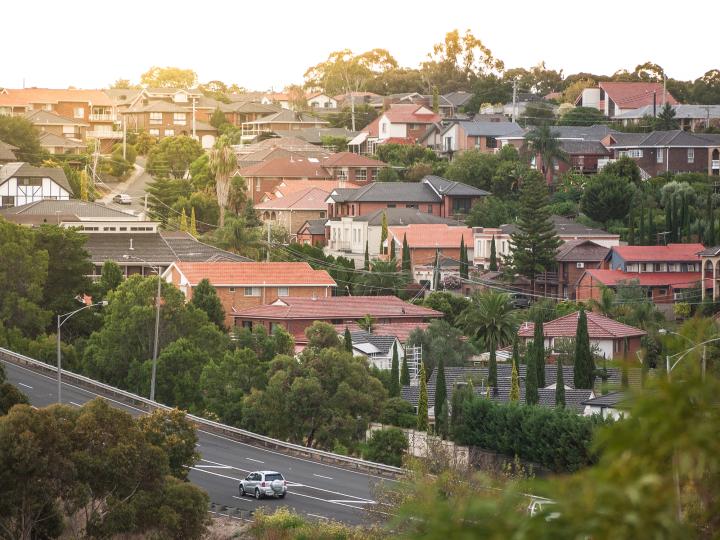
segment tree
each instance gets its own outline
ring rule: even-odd
[[[40,144],[38,131],[29,120],[21,116],[0,115],[0,140],[17,148],[13,152],[18,160],[34,164],[42,163],[45,153]]]
[[[401,386],[409,386],[411,382],[409,367],[407,360],[407,352],[404,352],[400,375],[400,382]]]
[[[679,128],[679,122],[676,118],[676,112],[673,106],[669,103],[666,103],[661,109],[653,123],[654,123],[654,130],[674,130]]]
[[[409,246],[407,242],[406,234],[404,232],[403,240],[401,270],[407,275],[411,274],[411,258]]]
[[[467,248],[465,247],[464,236],[461,236],[460,253],[460,277],[467,280],[469,277],[469,265]]]
[[[432,108],[433,112],[437,114],[440,112],[439,109],[439,92],[437,86],[433,86],[432,97]]]
[[[567,162],[569,157],[562,149],[557,132],[553,132],[549,126],[544,125],[533,128],[525,137],[531,153],[541,159],[541,169],[543,177],[548,183],[552,183],[553,166],[556,161]]]
[[[352,353],[353,351],[352,339],[351,334],[348,327],[345,328],[345,329],[343,342],[345,350],[348,352]]]
[[[369,245],[367,240],[366,239],[366,243],[364,255],[364,261],[363,268],[366,272],[370,270],[369,248]]]
[[[183,69],[175,67],[160,67],[154,66],[140,76],[140,83],[151,88],[170,88],[189,89],[194,88],[197,84],[197,75],[192,69]]]
[[[196,216],[195,209],[194,205],[191,209],[191,215],[190,219],[189,232],[193,237],[197,237],[198,236],[198,232],[196,224]]]
[[[534,333],[531,353],[535,355],[535,364],[537,371],[537,383],[539,387],[545,387],[545,348],[544,339],[543,320],[539,318],[535,321],[534,328]]]
[[[570,109],[561,116],[558,122],[558,125],[574,126],[589,126],[597,124],[602,124],[608,120],[601,111],[593,107],[575,107]]]
[[[397,182],[401,180],[400,175],[396,169],[392,167],[383,167],[378,173],[376,177],[376,182]]]
[[[187,216],[185,212],[184,206],[181,210],[181,214],[180,218],[179,227],[180,231],[185,232],[187,232],[188,228]]]
[[[185,480],[189,472],[189,468],[197,463],[200,459],[200,455],[196,449],[198,438],[194,425],[188,420],[185,413],[177,409],[169,410],[155,410],[151,414],[140,417],[137,422],[140,430],[150,443],[164,450],[168,457],[168,461],[171,474],[181,480]]]
[[[489,271],[497,271],[498,269],[496,250],[495,236],[493,234],[492,238],[490,250],[490,254]]]
[[[538,372],[536,360],[537,356],[533,347],[528,347],[526,361],[525,399],[528,405],[533,405],[537,404],[539,400],[538,391],[538,385],[537,372]]]
[[[424,364],[421,360],[418,377],[420,388],[418,402],[417,423],[416,428],[420,431],[428,431],[428,397],[426,375]]]
[[[488,190],[492,188],[492,179],[497,169],[499,161],[496,155],[485,153],[479,150],[470,149],[456,155],[446,170],[445,176],[449,179],[461,182],[481,189]]]
[[[589,337],[587,325],[587,316],[584,310],[581,308],[578,318],[577,330],[575,343],[576,347],[575,351],[574,370],[574,385],[576,389],[592,389],[594,384],[595,372],[595,366],[593,356],[590,347]]]
[[[260,249],[262,244],[261,233],[257,228],[250,227],[245,219],[241,217],[229,216],[225,219],[224,226],[213,231],[206,236],[207,240],[212,244],[223,249],[257,260],[260,255]]]
[[[494,392],[497,392],[498,381],[497,380],[497,369],[496,350],[492,347],[489,352],[488,377],[488,386],[492,388]]]
[[[442,358],[446,366],[462,366],[475,352],[474,346],[464,338],[463,333],[458,327],[452,326],[445,320],[434,320],[425,330],[417,329],[412,331],[408,337],[407,344],[411,346],[422,346],[423,359],[425,367],[428,371],[432,371]]]
[[[472,206],[471,210],[466,219],[466,224],[471,227],[498,227],[505,224],[513,223],[517,220],[518,206],[516,201],[501,199],[495,196],[488,196]]]
[[[395,344],[392,344],[392,355],[390,375],[390,381],[389,394],[391,398],[400,396],[399,366],[398,352]]]
[[[468,335],[473,337],[481,346],[491,352],[491,361],[493,351],[500,347],[512,342],[516,327],[516,319],[510,297],[506,294],[489,289],[473,295],[470,305],[462,314],[459,319],[459,323]]]
[[[558,357],[557,362],[556,384],[555,399],[555,403],[556,407],[564,408],[566,404],[565,401],[565,389],[563,372],[562,363],[562,358]]]
[[[316,321],[304,331],[308,341],[308,347],[313,347],[317,349],[336,348],[341,348],[340,341],[334,328],[332,325],[320,321]]]
[[[392,260],[397,260],[396,257],[396,253],[395,240],[394,238],[391,242],[390,240],[389,259]]]
[[[101,271],[101,277],[99,283],[99,290],[100,288],[102,298],[106,297],[109,292],[115,290],[122,282],[124,278],[123,272],[119,265],[114,261],[108,260],[103,263]]]
[[[447,432],[447,425],[443,425],[443,423],[446,419],[442,417],[442,411],[444,407],[447,414],[447,394],[444,359],[441,356],[437,365],[436,383],[434,400],[435,422],[435,431],[439,434]]]
[[[512,365],[511,378],[511,386],[509,398],[511,402],[518,402],[520,398],[520,392],[519,379],[518,366],[514,361]]]
[[[586,184],[581,203],[581,210],[592,219],[607,224],[610,220],[623,218],[627,216],[632,206],[635,194],[635,187],[625,178],[611,176],[601,173]]]
[[[546,128],[555,122],[555,111],[552,105],[546,102],[538,101],[528,103],[518,120],[519,124],[524,127],[530,126],[534,126],[542,128]]]
[[[219,130],[225,125],[229,123],[225,115],[218,106],[213,112],[209,120],[210,125],[214,127]]]
[[[614,176],[624,178],[637,186],[639,186],[641,182],[641,176],[639,167],[632,159],[626,156],[622,156],[616,160],[609,163],[603,168],[602,173],[608,176]]]
[[[397,261],[393,260],[386,261],[378,260],[374,260],[371,265],[370,272],[364,274],[360,281],[364,294],[376,296],[395,296],[404,286],[408,281],[406,276],[402,273],[397,271]]]
[[[217,294],[216,290],[207,278],[203,278],[193,289],[191,302],[195,307],[206,313],[210,322],[214,323],[222,331],[226,331],[225,322],[225,312],[221,301]]]
[[[387,217],[385,212],[383,212],[382,215],[381,232],[381,236],[379,250],[379,254],[385,254],[385,243],[388,238],[388,228]]]
[[[152,147],[149,152],[146,169],[152,175],[158,177],[170,177],[176,179],[184,178],[188,172],[190,165],[199,157],[204,153],[200,142],[188,136],[180,135],[181,136],[166,137]]]
[[[216,191],[218,204],[220,208],[220,213],[219,226],[223,227],[225,220],[225,210],[228,204],[228,197],[230,189],[230,175],[237,169],[237,157],[228,140],[221,137],[215,147],[210,151],[209,158],[209,165],[215,176]]]
[[[531,174],[525,180],[521,188],[520,211],[517,231],[511,234],[510,241],[512,255],[508,261],[515,272],[528,278],[531,283],[531,289],[534,295],[537,275],[547,271],[555,265],[555,253],[560,244],[554,225],[550,218],[547,187],[542,177],[537,174]]]
[[[373,431],[368,441],[368,445],[367,452],[364,457],[365,459],[398,467],[402,466],[402,456],[408,447],[408,442],[406,437],[402,430],[394,427],[385,429]]]

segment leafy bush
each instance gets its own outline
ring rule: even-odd
[[[407,438],[401,429],[397,428],[387,428],[389,429],[377,430],[373,432],[368,442],[368,448],[364,457],[369,460],[394,466],[401,467],[403,453],[407,450],[408,446]]]
[[[380,419],[381,424],[394,426],[402,428],[411,428],[415,427],[417,419],[411,404],[402,398],[396,397],[387,399],[383,404]]]

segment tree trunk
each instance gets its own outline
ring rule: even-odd
[[[222,205],[219,205],[219,226],[221,229],[224,225],[225,211],[226,211],[224,205],[220,204]]]

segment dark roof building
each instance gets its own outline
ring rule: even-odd
[[[18,148],[2,141],[0,141],[0,164],[8,163],[17,161],[17,156],[16,158],[15,152]]]
[[[44,199],[24,205],[0,209],[0,216],[9,221],[20,224],[30,225],[53,224],[60,224],[69,222],[120,221],[140,221],[140,216],[98,203],[73,199],[63,200]]]

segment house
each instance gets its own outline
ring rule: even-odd
[[[138,215],[99,203],[74,199],[59,200],[43,199],[28,204],[0,209],[0,217],[8,221],[18,224],[35,227],[47,224],[54,224],[69,228],[75,228],[79,230],[101,231],[105,228],[116,226],[130,227],[129,222],[143,221],[142,215]]]
[[[73,154],[78,155],[84,153],[87,148],[85,143],[72,139],[46,132],[39,135],[40,146],[50,154],[56,155],[59,154]]]
[[[491,245],[494,237],[496,247],[496,255],[499,263],[511,254],[510,237],[517,229],[517,224],[506,224],[496,228],[482,227],[473,227],[474,249],[473,265],[481,269],[489,268]],[[594,229],[571,219],[556,215],[551,217],[556,233],[562,242],[567,242],[575,240],[589,240],[601,246],[610,247],[619,245],[621,236],[598,229]]]
[[[27,112],[22,116],[31,123],[41,134],[50,134],[79,142],[85,140],[87,131],[89,124],[85,121],[78,120],[73,118],[64,117],[52,112],[43,110],[35,110]]]
[[[266,105],[276,105],[284,109],[290,110],[293,108],[291,102],[290,96],[286,93],[282,92],[273,92],[263,95],[260,102]]]
[[[293,130],[277,130],[273,133],[278,137],[282,138],[289,137],[293,137],[302,140],[309,144],[323,147],[325,150],[334,152],[338,150],[335,146],[327,146],[323,141],[328,138],[339,139],[343,139],[349,141],[356,136],[358,132],[352,131],[344,127],[337,128],[331,127],[310,127]]]
[[[232,146],[237,156],[239,168],[261,163],[279,157],[289,157],[294,156],[308,158],[313,157],[318,159],[328,157],[332,154],[330,151],[317,145],[311,144],[302,139],[297,137],[284,136],[282,137],[270,137],[259,142],[250,144]]]
[[[326,253],[330,255],[350,257],[358,263],[362,263],[366,246],[370,257],[375,258],[380,255],[380,243],[382,227],[383,214],[389,227],[396,226],[400,227],[412,224],[444,224],[454,227],[465,227],[464,223],[453,219],[440,217],[415,208],[382,208],[361,216],[346,216],[325,220],[329,231],[329,239]]]
[[[18,148],[10,144],[0,141],[0,165],[19,161],[15,153],[18,149]]]
[[[281,157],[240,168],[237,173],[245,179],[248,193],[254,203],[260,202],[266,193],[272,192],[279,184],[302,180],[323,180],[328,181],[333,179],[332,175],[322,164],[319,158],[296,156],[291,155],[287,157]]]
[[[375,182],[358,189],[340,189],[333,190],[327,200],[329,217],[358,216],[373,212],[379,209],[401,207],[418,209],[424,212],[442,217],[458,216],[467,214],[476,202],[490,193],[471,186],[432,175],[428,175],[419,182]]]
[[[385,96],[376,96],[369,99],[368,104],[379,112],[386,110],[397,105],[407,105],[422,106],[428,109],[432,109],[434,104],[434,96],[431,94],[421,94],[417,92],[407,92],[403,93],[398,93]],[[452,117],[458,112],[455,104],[443,95],[438,95],[438,112],[443,118]]]
[[[393,241],[396,254],[402,253],[403,242],[406,241],[410,252],[411,268],[414,281],[430,286],[432,282],[432,273],[436,257],[455,263],[453,266],[459,269],[460,253],[460,246],[463,239],[468,251],[469,260],[472,259],[473,232],[472,228],[445,224],[408,224],[410,225],[388,227],[388,245]]]
[[[641,338],[647,333],[643,330],[626,325],[594,312],[586,312],[588,333],[591,347],[596,347],[599,353],[609,359],[620,357],[634,357],[636,352],[641,349]],[[574,339],[577,334],[579,312],[574,312],[543,324],[543,331],[545,348],[555,355],[561,342]],[[527,343],[533,340],[534,322],[524,322],[518,330],[518,336]]]
[[[451,104],[453,108],[453,113],[456,113],[467,106],[474,95],[474,94],[470,92],[462,91],[456,91],[448,93],[442,95],[443,100]]]
[[[264,202],[289,196],[292,193],[303,191],[314,188],[319,189],[328,193],[341,186],[356,188],[361,186],[345,181],[323,179],[315,180],[309,180],[289,179],[285,181],[282,181],[261,197],[261,202]]]
[[[720,295],[718,289],[718,279],[720,279],[720,247],[714,246],[702,250],[699,254],[701,262],[701,266],[702,272],[705,276],[706,286],[701,288],[702,292],[700,300],[704,301],[708,289],[711,290],[711,297],[714,302]],[[711,282],[707,285],[708,280]]]
[[[606,257],[607,263],[607,268],[628,273],[638,272],[642,273],[659,272],[693,272],[701,273],[701,258],[699,254],[705,249],[701,243],[677,244],[671,243],[665,246],[614,246]]]
[[[432,125],[439,123],[442,117],[426,106],[410,103],[392,104],[374,120],[369,124],[352,140],[348,144],[350,149],[357,153],[375,153],[375,146],[379,144],[388,143],[413,144],[421,140]]]
[[[616,391],[603,395],[597,396],[581,403],[584,407],[583,416],[591,416],[597,414],[604,418],[609,418],[617,420],[623,417],[627,417],[630,406],[630,399],[627,393],[623,391]]]
[[[605,116],[613,118],[627,111],[636,109],[645,106],[654,106],[658,109],[665,103],[676,105],[677,101],[664,87],[662,82],[624,82],[610,81],[608,82],[600,82],[597,87],[584,89],[576,100],[575,105],[594,108],[602,111]]]
[[[325,225],[328,219],[324,218],[308,220],[302,225],[301,225],[297,232],[296,242],[300,244],[313,245],[311,246],[321,247],[326,245],[326,238]]]
[[[557,264],[557,294],[569,299],[575,299],[575,287],[585,270],[601,268],[611,248],[599,244],[591,240],[580,239],[566,241],[559,247],[555,257]]]
[[[399,364],[401,362],[405,351],[402,343],[395,336],[379,333],[375,330],[371,333],[364,330],[355,330],[350,332],[351,338],[353,356],[357,356],[367,358],[369,365],[382,370],[390,370],[392,366],[393,350],[397,350]],[[339,337],[344,337],[344,331],[340,331]]]
[[[341,180],[348,180],[357,184],[362,184],[375,181],[380,170],[387,167],[387,164],[379,160],[349,152],[337,152],[323,159],[323,166],[331,173],[332,177]]]
[[[326,200],[328,192],[319,188],[313,187],[304,190],[292,192],[285,196],[258,203],[255,208],[263,222],[277,225],[282,227],[291,234],[295,234],[308,220],[326,218],[327,210]]]
[[[0,169],[0,208],[4,208],[23,205],[45,199],[56,199],[64,200],[72,198],[72,191],[65,174],[62,168],[37,167],[21,162],[4,164]]]
[[[315,128],[328,127],[330,123],[305,113],[297,112],[284,108],[281,111],[264,116],[252,121],[244,122],[241,125],[241,141],[250,141],[254,139],[259,135],[265,133],[271,133],[277,131],[292,131],[307,128]]]
[[[514,122],[490,122],[468,121],[457,121],[438,131],[436,137],[428,141],[428,145],[445,155],[451,156],[455,153],[471,149],[480,151],[484,153],[496,153],[503,145],[510,144],[520,149],[524,142],[525,130]]]
[[[193,290],[201,280],[206,279],[214,286],[223,306],[226,316],[226,325],[231,329],[234,325],[234,313],[240,310],[272,303],[279,299],[291,297],[302,298],[322,298],[330,296],[336,283],[325,270],[314,270],[306,262],[230,262],[226,261],[190,262],[178,261],[171,264],[162,275],[164,279],[178,287],[188,300],[192,300]]]
[[[338,103],[336,99],[328,95],[323,92],[313,92],[306,95],[306,99],[308,106],[314,109],[337,109]]]
[[[708,128],[716,128],[720,127],[720,105],[676,104],[672,107],[675,113],[674,119],[680,123],[680,129],[685,131],[698,132]],[[653,105],[646,105],[635,109],[626,111],[616,116],[616,119],[621,120],[625,126],[642,123],[647,117],[655,116],[659,111],[657,108],[653,111]]]
[[[426,330],[430,324],[429,322],[396,322],[394,323],[375,323],[372,325],[371,332],[381,335],[395,337],[402,344],[407,344],[410,334],[417,330]],[[345,328],[349,329],[351,332],[364,331],[356,322],[349,322],[348,323],[334,325],[339,335],[344,333]]]
[[[649,133],[617,133],[609,135],[604,143],[612,152],[612,157],[616,159],[623,156],[631,158],[638,165],[644,178],[652,177],[665,173],[695,172],[715,176],[720,175],[720,134],[691,133],[681,130],[671,130],[669,131],[656,131]]]
[[[185,96],[180,103],[159,99],[150,101],[146,100],[139,100],[126,110],[122,112],[123,120],[129,129],[137,131],[145,131],[150,135],[159,139],[183,135],[197,138],[205,149],[211,148],[215,142],[217,134],[217,129],[206,122],[199,120],[196,113],[188,109],[186,102],[187,94],[177,92],[174,97]]]
[[[308,342],[303,332],[316,321],[320,321],[335,325],[340,325],[360,321],[370,316],[379,324],[390,324],[400,322],[425,322],[431,319],[441,318],[443,314],[438,311],[408,303],[394,296],[338,296],[334,297],[300,298],[292,297],[280,298],[271,304],[239,310],[233,313],[236,326],[251,328],[255,325],[261,325],[269,331],[273,330],[276,326],[280,326],[294,336],[296,344],[302,345]]]

